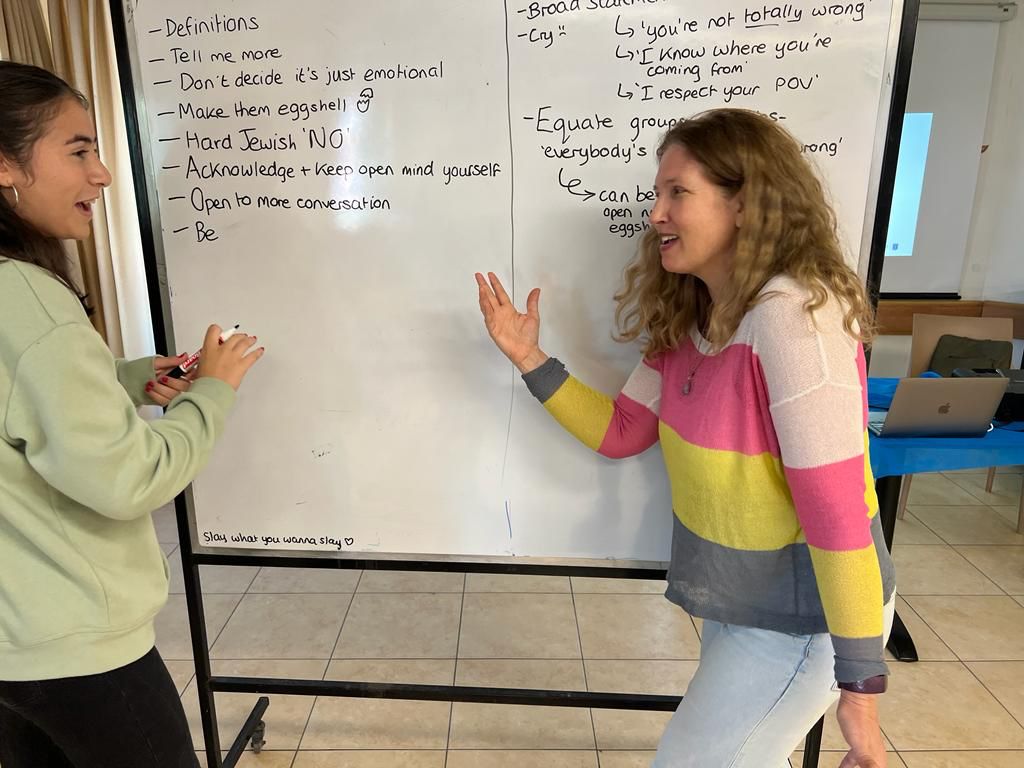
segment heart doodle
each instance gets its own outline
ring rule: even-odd
[[[347,546],[350,546],[354,544],[354,538],[350,538],[346,537],[344,541]]]

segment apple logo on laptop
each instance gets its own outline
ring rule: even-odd
[[[951,408],[950,402],[942,405],[937,409],[939,413],[944,415],[949,413]]]

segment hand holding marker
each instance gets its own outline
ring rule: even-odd
[[[187,358],[166,375],[172,378],[180,378],[187,374],[192,367],[198,362],[202,349],[199,349]],[[239,324],[235,324],[232,328],[224,331],[219,335],[219,342],[222,344],[233,335],[239,332]]]
[[[238,326],[223,332],[218,325],[212,325],[207,331],[201,353],[197,352],[178,366],[183,370],[179,376],[191,372],[198,358],[196,378],[201,379],[207,377],[219,379],[237,391],[249,369],[262,357],[265,351],[264,347],[253,348],[258,339],[238,330]]]

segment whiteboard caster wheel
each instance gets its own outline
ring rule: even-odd
[[[266,726],[265,722],[261,721],[256,727],[251,738],[250,744],[254,753],[259,754],[265,745],[265,740]]]

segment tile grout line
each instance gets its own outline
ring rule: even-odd
[[[999,593],[969,592],[949,593],[951,592],[918,592],[896,592],[899,596],[904,597],[929,598],[993,598],[1008,597],[1012,599],[1013,596],[1004,592]]]
[[[911,504],[907,503],[907,514],[909,514],[930,532],[938,538],[944,544],[952,548],[956,547],[944,537],[924,520],[913,513],[910,509]]]
[[[913,515],[910,506],[955,507],[982,507],[996,514],[998,518],[1005,519],[995,506],[1013,506],[1013,504],[1007,505],[995,505],[979,498],[972,492],[958,483],[951,477],[943,473],[936,473],[954,484],[959,489],[971,496],[978,503],[966,505],[962,504],[957,505],[949,504],[925,504],[913,505],[907,500],[907,511]],[[915,516],[915,518],[951,547],[962,546],[1022,546],[1018,543],[1000,544],[967,544],[957,545],[948,541],[923,521]],[[1022,487],[1022,493],[1024,493],[1024,487]],[[981,475],[985,473],[975,473]]]
[[[229,658],[219,658],[218,662],[322,661],[363,661],[367,662],[384,661],[455,661],[453,656],[339,656],[328,659],[324,657],[318,658],[300,657],[281,658],[280,656],[255,658],[251,657]],[[592,661],[613,662],[664,662],[668,663],[697,662],[698,658],[668,657],[660,658],[638,657],[617,658],[596,656],[587,658]],[[580,657],[474,657],[462,659],[468,661],[535,661],[580,662]],[[165,661],[191,663],[192,659],[165,659]],[[1017,661],[1011,658],[1001,661]]]
[[[978,678],[973,669],[969,666],[967,662],[962,659],[954,652],[950,649],[953,654],[955,659],[965,666],[970,670],[973,677],[975,677],[985,690],[996,699],[1001,704],[1003,703],[999,700],[985,684],[980,678]],[[936,631],[922,618],[922,623],[930,629],[940,640],[945,647],[946,643]],[[951,549],[957,550],[958,554],[962,557],[964,557],[963,553],[959,552],[957,548],[959,546],[992,546],[990,545],[949,545]],[[559,593],[538,593],[531,591],[532,592],[520,593],[517,594],[559,594]],[[578,635],[581,641],[580,632],[580,628],[579,624],[578,615],[576,617],[577,623],[577,627]],[[462,600],[464,608],[465,600],[465,596],[467,593],[464,586]],[[354,598],[355,591],[350,593],[351,598],[349,604],[350,608]],[[296,762],[298,752],[296,751],[292,757],[292,763]],[[941,541],[948,544],[942,537],[937,534],[936,535],[940,542]],[[573,596],[574,614],[575,612],[575,595],[573,592]],[[584,661],[584,676],[586,681],[586,666]],[[1012,720],[1019,722],[1013,715],[1011,712],[1010,714]],[[897,750],[896,753],[902,760],[902,753]],[[600,754],[598,751],[597,756],[598,764],[600,764]],[[462,618],[460,614],[460,631],[459,635],[461,638],[461,620]],[[1005,590],[1003,590],[1001,586],[997,584],[997,587],[1006,594]],[[909,606],[912,612],[917,613],[908,603],[908,608]],[[927,528],[929,527],[922,521],[918,521]],[[503,593],[495,592],[489,594],[509,594],[507,593]],[[450,721],[449,732],[449,737],[451,732],[451,719]],[[980,571],[973,563],[971,563],[972,567],[973,567]],[[595,748],[597,744],[596,739],[596,729],[595,732]],[[961,597],[961,595],[955,595],[949,597]],[[240,600],[235,608],[237,609],[240,604]],[[984,750],[969,750],[972,751],[986,751]],[[581,658],[582,656],[582,642],[581,644]],[[457,667],[458,659],[456,659],[456,669]],[[445,762],[447,759],[447,749],[446,753]],[[982,574],[988,578],[987,575],[982,572]],[[1017,752],[1011,749],[1010,752]],[[247,589],[246,594],[250,594]],[[915,752],[921,750],[911,750]],[[231,615],[234,616],[234,610]],[[227,627],[227,621],[224,626]],[[309,722],[307,718],[307,727]],[[638,594],[646,594],[644,593],[635,593]],[[229,617],[228,622],[230,621],[231,617]],[[931,750],[934,751],[942,751],[940,750]],[[340,639],[340,631],[339,633],[339,641]],[[592,727],[593,725],[593,717],[592,719]],[[362,576],[360,573],[360,580]],[[219,639],[220,634],[219,632],[218,639]],[[458,650],[456,655],[458,657]],[[596,594],[602,594],[600,593],[593,593]],[[569,592],[572,592],[571,588]],[[330,594],[336,594],[335,592]],[[331,662],[328,660],[328,664]],[[945,596],[943,595],[937,595],[940,596]],[[995,595],[989,595],[992,596],[997,596]],[[561,595],[565,593],[560,593]],[[347,616],[347,610],[346,613]],[[692,622],[692,616],[691,619]],[[344,624],[344,618],[343,621]],[[223,627],[222,630],[223,633]],[[589,690],[589,684],[588,687]]]
[[[968,565],[979,573],[979,574],[1000,591],[1002,595],[1009,597],[1009,593],[997,582],[987,574],[956,548],[954,545],[953,547],[954,552],[965,561]],[[962,545],[966,547],[971,545]],[[971,597],[976,595],[967,595]],[[995,597],[1000,595],[991,595]]]
[[[460,611],[459,622],[456,639],[457,639],[455,658],[453,668],[453,674],[451,684],[456,685],[459,660],[459,656],[461,648],[461,633],[463,620],[465,613],[465,606],[467,578],[467,574],[463,572],[463,586],[460,605]],[[446,742],[444,750],[443,768],[447,768],[451,739],[454,716],[454,702],[449,702],[449,726],[447,730]]]
[[[1002,596],[1013,597],[1004,587],[975,564],[960,551],[958,547],[979,546],[1020,546],[1015,544],[1003,545],[963,544],[954,544],[948,541],[921,519],[911,512],[908,505],[907,512],[912,518],[942,541],[944,545],[950,549],[988,582],[998,590],[997,594],[975,593],[960,593],[952,595],[937,593],[904,593],[897,591],[901,597],[909,596],[928,597],[995,597]],[[900,547],[915,546],[938,546],[936,545],[910,545],[904,544]],[[999,513],[989,505],[984,505],[998,515]],[[964,506],[962,505],[949,505],[953,506]]]
[[[576,609],[576,593],[570,585],[570,593],[573,604],[574,612],[574,617],[577,623],[577,633],[580,644],[580,659],[583,664],[584,679],[589,691],[589,682],[587,677],[586,659],[582,659],[583,653],[581,635],[581,629],[578,616]],[[457,676],[457,668],[459,660],[461,635],[461,628],[464,615],[466,594],[476,594],[467,591],[466,577],[464,575],[463,579],[464,583],[462,593],[462,613],[460,613],[459,631],[455,664],[456,674]],[[1004,709],[1007,709],[996,696],[974,672],[965,660],[961,659],[958,654],[949,649],[955,660],[968,668],[971,672],[972,676],[982,685],[983,689],[995,698]],[[920,616],[914,608],[907,603],[908,608],[916,615],[920,618],[922,623],[931,631],[936,635],[945,647],[950,648],[939,634],[931,625]],[[545,594],[566,594],[563,592],[554,592],[548,593],[542,592],[538,593],[532,590],[527,592],[482,592],[479,594],[492,594],[496,595],[501,594],[540,595]],[[361,572],[358,580],[357,578],[357,585],[352,592],[349,592],[350,596],[349,607],[346,611],[345,617],[342,622],[342,629],[347,618],[347,615],[354,601],[354,597],[358,589],[358,584],[361,580],[363,574]],[[594,742],[597,762],[599,766],[601,762],[600,757],[600,753],[597,749],[596,725],[593,716],[593,712],[591,711],[592,728],[594,731]],[[947,543],[940,535],[935,534],[938,539],[952,548],[963,558],[967,559],[962,553],[957,550],[957,546],[992,546],[990,545],[952,545]],[[240,605],[241,600],[239,600],[224,626],[214,642],[217,642]],[[1002,594],[1000,595],[984,595],[992,597],[1004,595],[1014,598],[997,583],[996,585]],[[968,560],[971,566],[980,572],[986,579],[991,580],[983,571]],[[927,597],[962,597],[965,595],[929,595]],[[292,765],[296,763],[299,750],[293,752],[292,761]],[[451,709],[450,712],[449,735],[449,747],[452,730]],[[1020,724],[1020,722],[1008,709],[1007,711],[1012,720]],[[342,630],[339,630],[339,634],[336,640],[335,648],[337,648],[337,644],[340,640]],[[444,764],[447,765],[447,758],[448,750],[446,746]],[[895,750],[894,744],[893,748],[898,756],[902,759],[902,754],[899,750]],[[249,594],[264,594],[262,593],[252,593],[247,590],[242,599]],[[311,718],[312,710],[309,718],[307,718],[306,724],[307,728]],[[919,521],[922,526],[929,527],[923,521]],[[400,592],[395,594],[417,594],[415,593],[408,593]],[[914,595],[911,597],[926,597],[923,595]],[[332,651],[332,659],[327,661],[328,665],[333,658],[334,653]],[[622,661],[631,661],[635,659],[622,659]],[[327,594],[337,595],[339,593],[324,593]],[[969,751],[987,751],[974,749]],[[648,594],[646,593],[629,593],[632,594]],[[1009,752],[1016,752],[1016,750],[1010,749]],[[922,751],[920,750],[910,750],[913,752]],[[594,594],[606,594],[604,593],[591,593]],[[305,728],[302,735],[305,736]],[[948,662],[937,662],[940,663],[950,663]],[[294,594],[292,593],[282,593],[285,594]],[[934,751],[943,751],[941,750],[931,750]],[[341,752],[346,750],[337,750]],[[566,750],[570,752],[575,750]],[[187,689],[188,683],[185,684]],[[367,751],[375,751],[373,750],[364,750]],[[389,594],[387,593],[379,593],[382,594]],[[575,661],[575,658],[570,660]],[[554,751],[552,750],[544,750],[547,751]],[[253,578],[254,582],[256,577]]]
[[[246,595],[243,593],[238,595],[238,600],[222,626],[213,642],[208,641],[207,654],[207,659],[209,663],[211,676],[214,676],[213,668],[214,660],[212,657],[212,650],[218,640],[237,610]],[[206,615],[205,595],[200,587],[200,600],[203,604],[204,623],[205,623]],[[191,643],[191,629],[189,625],[189,621],[186,613],[185,624],[189,631],[189,645],[190,655],[192,650]],[[186,686],[179,699],[182,703],[183,709],[185,704],[183,697],[189,686]],[[188,659],[195,669],[195,657]],[[189,683],[194,682],[196,676],[194,672]],[[213,695],[214,701],[214,707],[216,707],[216,691]],[[194,741],[192,746],[195,747]]]
[[[321,677],[322,681],[326,679],[330,665],[334,658],[343,629],[356,595],[356,591],[362,578],[364,571],[361,570],[351,593],[349,602],[342,620],[334,646],[333,646]],[[298,742],[294,756],[289,768],[293,768],[295,762],[298,758],[298,754],[301,749],[302,743],[305,737],[319,698],[318,696],[313,696],[313,702],[308,715]]]
[[[238,599],[224,623],[218,631],[216,636],[212,642],[208,642],[207,655],[211,668],[211,675],[214,661],[212,654],[212,650],[217,643],[246,596],[246,593],[237,594]],[[205,594],[200,591],[200,599],[203,600],[203,605],[204,621],[206,615]],[[188,620],[186,616],[186,627],[188,624]],[[191,641],[189,651],[191,652]]]
[[[954,657],[957,662],[964,664],[963,660],[959,656],[934,628],[927,622],[907,599],[897,591],[897,595],[903,599],[903,601],[916,617],[932,632]],[[934,661],[943,661],[941,660],[931,660]]]
[[[943,473],[943,476],[950,480],[960,488],[979,501],[987,506],[991,507],[998,506],[989,501],[982,499],[971,490],[965,487],[952,478]],[[988,473],[967,473],[966,477],[972,475],[982,476],[986,476]],[[993,496],[998,496],[999,494],[982,490],[981,493]],[[1018,475],[1018,473],[1003,473],[1004,476],[1008,475],[1011,476]],[[1000,504],[999,506],[1013,506],[1013,504]],[[997,470],[996,477],[1000,475]],[[1022,487],[1022,493],[1024,493],[1024,487]],[[1024,485],[1024,480],[1021,484]]]
[[[941,636],[917,611],[904,597],[904,601],[911,610],[954,656],[957,661],[953,662],[946,660],[930,660],[925,663],[958,663],[970,673],[982,687],[1010,717],[1014,721],[1024,729],[1024,724],[1016,718],[1003,703],[976,674],[967,661],[961,658],[945,641]],[[941,597],[959,597],[956,595],[937,595]],[[980,660],[971,660],[977,663],[984,663]],[[925,597],[937,597],[932,594]],[[996,661],[1013,661],[1011,660],[992,660]]]
[[[1014,715],[998,696],[992,691],[970,666],[968,662],[962,661],[963,665],[985,690],[1009,716],[1016,723],[1024,730],[1024,723]],[[977,661],[973,663],[984,663],[986,662]]]
[[[263,567],[257,567],[253,575],[248,584],[243,591],[243,595],[248,595],[251,588],[260,574],[262,573]]]
[[[351,593],[349,603],[347,607],[333,647],[330,655],[332,661],[337,651],[341,636],[349,613],[356,597],[359,594],[358,589],[365,571],[361,570]],[[345,594],[343,593],[332,593],[335,594]],[[326,669],[324,674],[326,677]]]
[[[577,607],[575,587],[570,578],[570,590],[569,594],[572,602],[574,621],[577,631],[577,638],[580,650],[580,662],[583,674],[584,684],[585,690],[589,692],[590,688],[587,670],[586,659],[584,655],[582,637]],[[589,717],[591,724],[594,741],[594,750],[598,765],[598,768],[600,768],[600,754],[593,708],[587,708]]]
[[[960,484],[954,479],[944,473],[941,475],[955,484],[959,488],[981,503],[987,506],[990,506],[988,502],[979,498],[974,492]],[[986,473],[976,473],[982,475]]]

